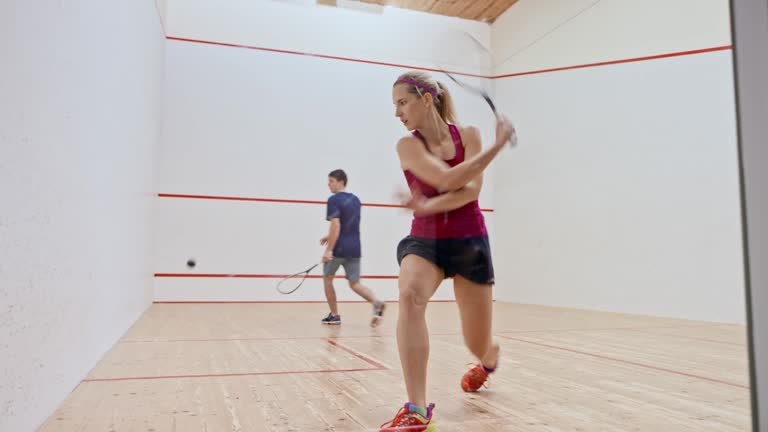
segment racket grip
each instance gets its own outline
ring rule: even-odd
[[[516,147],[518,142],[516,130],[514,126],[512,126],[513,130],[513,131],[508,141],[509,144],[511,148],[512,148]],[[493,112],[497,119],[503,119],[504,117],[497,111],[492,103],[489,99],[487,99],[493,110]]]
[[[517,135],[516,132],[513,132],[508,142],[511,148],[517,147],[518,141]]]

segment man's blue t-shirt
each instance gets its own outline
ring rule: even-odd
[[[361,204],[358,198],[353,194],[346,192],[337,192],[328,199],[327,204],[327,214],[326,219],[330,221],[332,218],[340,218],[340,234],[333,251],[333,256],[341,258],[361,258],[360,234],[359,230],[361,214]]]

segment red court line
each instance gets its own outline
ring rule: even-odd
[[[198,199],[213,200],[240,201],[260,202],[279,203],[302,204],[326,205],[327,201],[313,200],[279,199],[275,198],[244,197],[224,196],[199,195],[185,194],[179,194],[159,193],[156,195],[160,198]],[[367,207],[392,208],[400,208],[405,209],[406,207],[398,204],[376,203],[361,203],[362,206]],[[486,212],[492,212],[495,210],[488,208],[482,208],[481,211]]]
[[[508,333],[518,334],[523,333],[537,333],[560,332],[579,332],[602,331],[631,331],[648,335],[661,336],[668,336],[673,338],[677,338],[722,344],[745,347],[746,345],[737,343],[705,338],[683,335],[659,333],[647,331],[649,330],[658,329],[704,328],[712,326],[704,324],[702,325],[680,326],[660,326],[638,327],[621,327],[599,328],[567,329],[522,330],[517,331],[513,330],[506,330],[496,332],[501,334]]]
[[[341,344],[330,339],[326,338],[326,342],[343,350],[356,357],[377,368],[383,370],[387,370],[388,368],[372,359],[367,357],[366,356],[351,349]]]
[[[224,274],[202,273],[155,273],[153,277],[160,278],[246,278],[269,279],[281,279],[292,275],[286,274]],[[361,279],[397,279],[398,275],[362,275]],[[306,279],[322,279],[323,275],[308,275]],[[335,278],[338,279],[344,278],[344,275],[336,275]]]
[[[324,304],[328,302],[324,300],[310,301],[303,300],[301,301],[153,301],[153,304]],[[455,303],[455,300],[430,300],[429,303]],[[364,301],[337,301],[337,303],[369,303]],[[387,303],[395,303],[397,302],[387,301]]]
[[[543,329],[529,330],[501,330],[495,332],[500,334],[509,333],[519,334],[520,333],[537,333],[560,332],[578,332],[601,331],[617,331],[626,330],[630,331],[633,330],[640,331],[648,329],[669,329],[692,328],[697,328],[710,327],[704,323],[700,325],[686,325],[664,326],[625,327],[608,327],[564,328]]]
[[[129,339],[120,341],[117,343],[167,343],[190,342],[219,342],[242,341],[261,341],[278,340],[282,341],[287,340],[300,340],[323,339],[327,339],[327,336],[304,336],[302,337],[252,337],[212,338],[190,339]]]
[[[497,79],[547,73],[569,70],[603,66],[627,63],[653,60],[706,53],[733,49],[730,44],[725,46],[721,46],[701,49],[670,53],[648,56],[615,60],[578,65],[561,67],[530,71],[506,74],[492,77],[493,79]]]
[[[122,340],[117,343],[163,343],[186,342],[216,342],[239,341],[282,340],[337,339],[358,339],[381,338],[395,338],[396,334],[370,334],[368,335],[342,335],[320,336],[257,336],[209,338],[191,339],[134,339]],[[560,329],[538,330],[518,330],[520,331],[507,330],[496,332],[493,334],[501,337],[505,334],[540,333],[576,332],[591,331],[620,330],[635,331],[645,333],[644,329],[672,328],[685,328],[683,327],[664,326],[666,327],[657,326],[659,327],[617,328],[582,328]],[[453,333],[430,333],[430,336],[462,336],[462,333],[455,332]],[[432,300],[432,302],[455,302],[451,300]],[[346,303],[368,303],[363,301],[349,301]],[[315,303],[325,303],[325,301],[318,301]],[[706,340],[713,342],[719,342],[714,340]]]
[[[395,335],[362,335],[360,336],[311,336],[267,337],[244,337],[222,338],[192,339],[134,339],[122,340],[117,343],[166,343],[189,342],[219,342],[242,341],[271,341],[276,340],[280,341],[297,340],[308,340],[319,339],[323,340],[332,339],[361,338],[390,337],[395,337]]]
[[[729,345],[743,347],[747,345],[738,343],[718,340],[693,336],[672,334],[659,333],[646,331],[643,329],[627,329],[627,330],[654,336],[663,336],[682,339],[702,341],[712,343]]]
[[[236,377],[243,376],[281,375],[296,374],[342,373],[349,372],[375,371],[380,369],[374,368],[357,368],[353,369],[317,370],[287,371],[263,372],[240,373],[218,374],[201,374],[181,375],[159,376],[116,377],[114,378],[101,378],[85,379],[81,382],[99,382],[122,381],[145,380],[177,379],[186,378]]]
[[[730,327],[728,328],[737,327],[742,329],[746,329],[746,325],[742,324],[722,323],[711,323],[710,326],[715,327]]]
[[[221,46],[277,53],[307,56],[325,59],[336,60],[392,67],[407,69],[413,69],[434,72],[442,72],[438,69],[391,63],[369,60],[320,54],[270,48],[239,44],[193,39],[176,37],[167,35],[166,39],[178,41]],[[491,78],[490,76],[456,71],[447,71],[450,73],[457,75],[469,76],[483,78]]]
[[[330,344],[373,366],[373,368],[340,369],[334,370],[286,371],[264,372],[241,373],[221,374],[203,374],[160,376],[120,377],[110,378],[101,378],[85,379],[81,382],[94,382],[117,381],[170,379],[189,378],[225,377],[242,376],[274,375],[295,374],[329,373],[389,370],[386,366],[370,358],[326,337],[298,337],[294,338],[269,338],[278,340],[297,339],[321,339]],[[200,342],[246,340],[245,338],[231,339],[202,339],[193,341]],[[124,342],[140,342],[138,341],[121,341]]]
[[[603,355],[588,352],[559,346],[541,343],[512,337],[503,335],[499,335],[499,337],[524,343],[557,350],[578,354],[600,359],[631,365],[653,370],[665,372],[673,374],[726,385],[749,390],[749,386],[745,386],[741,384],[731,382],[689,373],[678,371],[671,369],[646,364]]]
[[[129,339],[118,341],[118,343],[164,343],[187,342],[217,342],[240,341],[282,340],[303,340],[320,339],[324,340],[333,339],[357,339],[380,338],[395,338],[396,334],[379,334],[377,335],[350,335],[344,336],[340,335],[322,336],[284,336],[278,337],[272,336],[258,337],[254,336],[252,337],[212,338],[190,339]],[[430,336],[460,336],[462,333],[431,333]]]

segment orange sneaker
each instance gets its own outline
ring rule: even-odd
[[[429,405],[426,409],[417,406],[409,402],[404,405],[397,413],[393,419],[381,425],[380,432],[437,432],[437,428],[432,421],[432,411],[434,407],[433,403]]]
[[[475,392],[484,386],[487,387],[487,381],[489,374],[495,371],[495,368],[491,369],[487,368],[480,363],[479,363],[467,371],[462,378],[461,384],[462,389],[466,392]]]

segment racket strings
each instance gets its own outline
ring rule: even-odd
[[[284,278],[279,281],[276,286],[277,291],[283,294],[290,294],[294,292],[300,288],[309,275],[312,270],[320,264],[315,264],[307,270],[291,275]]]
[[[307,277],[309,273],[307,272],[303,272],[301,273],[289,276],[283,279],[278,282],[277,287],[278,291],[285,293],[291,293],[295,291],[303,284]]]

